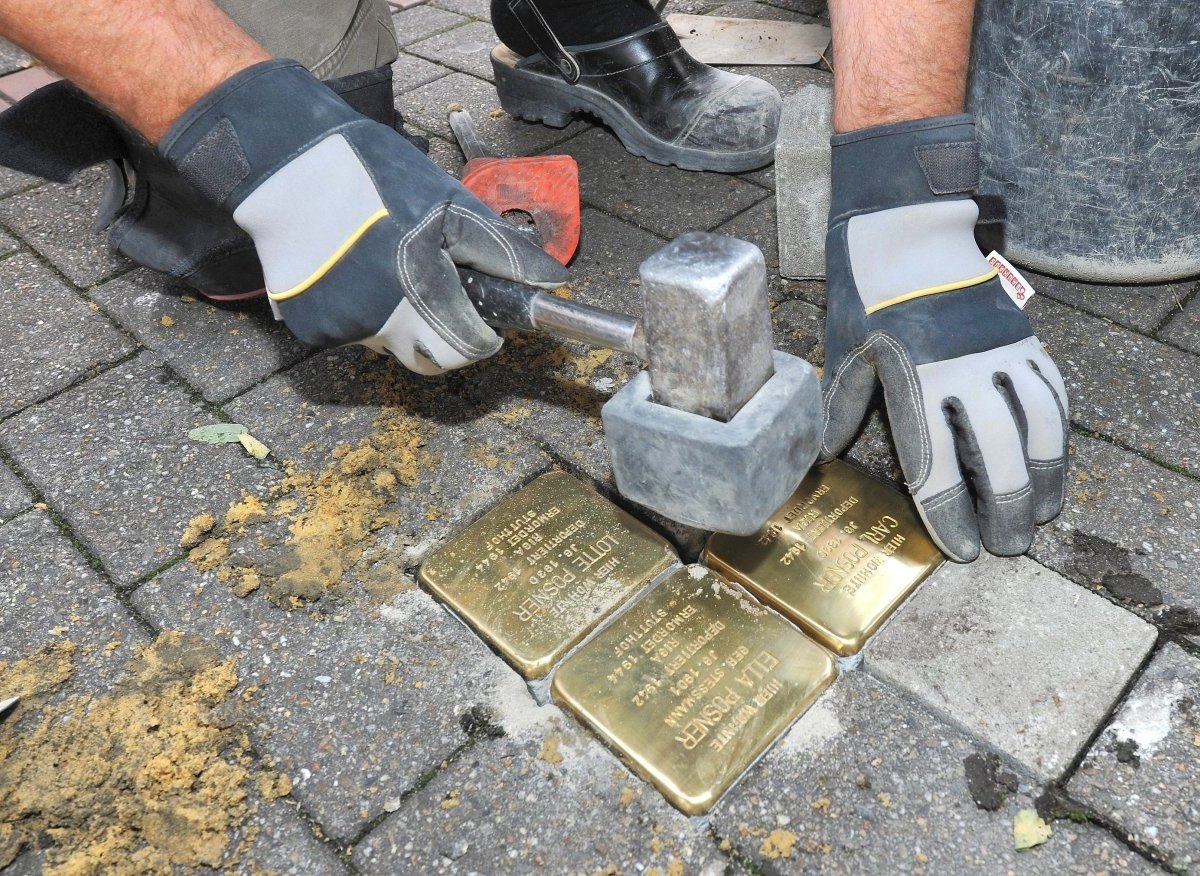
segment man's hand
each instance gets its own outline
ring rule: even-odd
[[[565,281],[565,269],[441,170],[393,130],[358,115],[296,62],[269,61],[242,71],[210,92],[178,120],[160,144],[161,150],[202,193],[232,211],[235,221],[254,239],[274,308],[300,339],[319,346],[359,343],[393,355],[412,371],[434,375],[495,354],[502,341],[476,312],[458,280],[456,265],[549,289]]]
[[[1056,517],[1062,507],[1066,458],[1067,397],[1062,379],[1020,309],[1010,300],[972,237],[979,210],[969,196],[979,177],[978,149],[969,116],[947,116],[871,128],[834,137],[832,206],[827,245],[828,303],[824,389],[826,412],[823,457],[835,457],[853,440],[867,411],[877,380],[881,382],[896,448],[907,481],[931,536],[952,560],[973,561],[982,545],[996,555],[1018,555],[1030,548],[1035,526]]]

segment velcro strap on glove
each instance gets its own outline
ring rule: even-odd
[[[872,127],[831,137],[834,186],[831,195],[830,225],[851,216],[899,207],[968,197],[979,184],[981,164],[972,118],[968,115],[960,114]]]
[[[346,126],[357,123],[370,124],[297,62],[290,60],[270,60],[243,70],[207,94],[176,122],[161,142],[160,151],[176,166],[187,180],[213,200],[232,211],[276,170],[327,137]]]

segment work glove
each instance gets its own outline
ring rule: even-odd
[[[455,266],[550,289],[565,281],[565,269],[511,225],[502,220],[395,131],[358,114],[295,61],[274,60],[241,71],[205,96],[174,125],[160,144],[161,151],[200,192],[232,213],[235,222],[253,238],[274,311],[302,341],[319,347],[356,343],[396,356],[407,368],[426,375],[461,367],[496,353],[503,340],[480,318],[463,289]]]
[[[832,200],[827,242],[827,355],[823,383],[826,418],[821,456],[834,458],[854,439],[866,414],[877,382],[882,383],[889,422],[902,469],[925,525],[942,551],[954,561],[969,562],[979,555],[980,543],[993,554],[1018,555],[1030,548],[1036,524],[1050,521],[1062,510],[1066,456],[1067,395],[1058,370],[973,240],[979,208],[971,197],[980,176],[979,152],[970,116],[957,115],[875,127],[832,137]]]

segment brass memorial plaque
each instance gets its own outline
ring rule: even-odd
[[[835,677],[833,657],[779,616],[701,565],[679,569],[567,659],[553,677],[552,696],[587,724],[686,815],[705,813]]]
[[[544,678],[554,665],[595,627],[654,578],[679,560],[666,540],[578,480],[560,471],[543,475],[507,499],[427,559],[419,572],[422,583],[456,612],[528,680]]]
[[[777,609],[840,656],[856,654],[887,617],[942,560],[908,497],[837,460],[814,467],[788,502],[774,514],[757,534],[743,537],[714,533],[706,548],[706,563]]]

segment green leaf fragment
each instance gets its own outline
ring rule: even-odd
[[[238,442],[243,434],[248,432],[244,425],[234,423],[230,424],[219,423],[211,425],[199,427],[188,432],[188,437],[193,440],[204,443],[213,444],[222,444]]]

